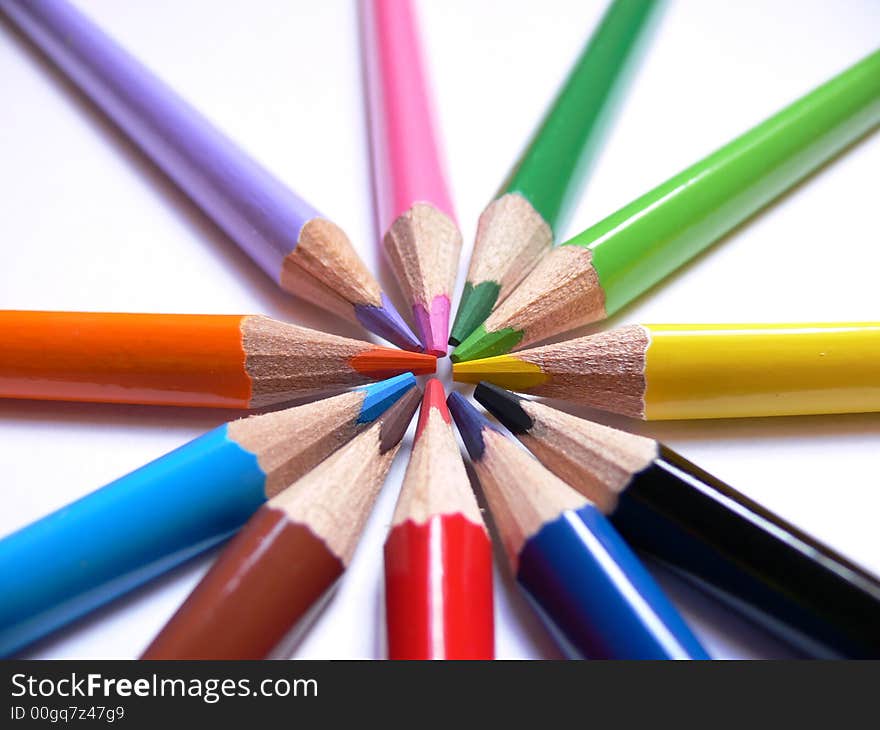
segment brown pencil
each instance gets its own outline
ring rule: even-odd
[[[422,393],[413,388],[382,416],[369,429],[261,507],[229,545],[205,577],[144,653],[143,659],[256,659],[284,655],[298,634],[292,632],[306,613],[334,584],[350,562],[362,530]]]

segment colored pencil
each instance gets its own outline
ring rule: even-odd
[[[481,382],[473,396],[521,440],[546,467],[598,506],[630,544],[664,563],[812,658],[878,658],[880,651],[880,580],[659,442],[585,420]]]
[[[339,316],[358,323],[404,349],[420,350],[419,343],[357,254],[344,232],[249,156],[139,62],[64,0],[3,0],[0,9],[38,47],[276,283],[285,290]]]
[[[405,374],[330,399],[224,424],[170,453],[0,540],[0,656],[5,656],[227,538],[263,504],[373,422],[416,385],[413,374]]]
[[[494,629],[492,563],[492,548],[453,433],[443,387],[439,380],[431,379],[426,386],[413,447],[384,551],[386,612],[389,659],[494,659]]]
[[[877,51],[720,149],[550,252],[502,305],[454,351],[453,360],[471,360],[502,354],[609,316],[667,276],[800,181],[880,122],[880,51]]]
[[[657,4],[654,0],[613,0],[535,133],[496,196],[480,216],[470,266],[449,341],[450,345],[457,346],[488,317],[497,304],[503,301],[547,252],[562,231],[600,145],[616,100],[625,85],[640,39]]]
[[[454,391],[447,400],[479,479],[516,579],[535,604],[564,649],[573,657],[604,659],[705,659],[709,657],[676,610],[599,509],[502,434],[460,394]]]
[[[257,659],[287,655],[301,632],[293,632],[310,608],[333,587],[352,559],[360,535],[420,398],[420,392],[414,388],[360,435],[261,507],[223,552],[215,564],[143,654],[143,659]]]
[[[346,388],[410,371],[416,374],[434,373],[437,359],[430,355],[403,351],[291,325],[262,316],[97,313],[25,311],[0,311],[0,397],[79,401],[250,408],[286,402],[297,397]]]
[[[417,330],[426,351],[441,356],[446,355],[451,299],[455,283],[462,241],[446,182],[432,115],[430,96],[415,13],[411,0],[363,0],[361,6],[362,32],[368,90],[374,189],[380,233],[386,253],[399,283],[412,309]]]
[[[880,411],[880,322],[767,324],[631,325],[590,336],[475,361],[454,364],[454,379],[464,382],[488,381],[512,390],[567,400],[627,416],[648,420],[720,418],[866,412]]]

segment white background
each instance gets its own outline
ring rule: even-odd
[[[225,313],[262,313],[357,338],[364,333],[283,294],[4,22],[0,22],[0,308]],[[348,2],[82,0],[76,4],[274,172],[342,226],[390,291],[397,291],[375,247],[355,8]],[[717,0],[682,0],[667,6],[567,233],[573,234],[693,162],[873,50],[880,41],[880,4],[873,0],[771,0],[730,3]],[[873,135],[605,325],[639,322],[831,321],[880,319],[876,281],[880,263],[880,135]],[[508,0],[435,2],[419,4],[455,200],[468,251],[479,212],[495,191],[602,11],[605,2]],[[625,425],[662,439],[673,448],[875,572],[880,572],[878,454],[879,415],[864,415]],[[0,402],[1,533],[12,531],[189,440],[238,413],[193,409],[10,401]],[[351,568],[296,655],[311,658],[382,657],[381,549],[406,461],[406,446],[393,468]],[[210,563],[212,554],[191,562],[34,646],[27,657],[135,657],[183,600]],[[789,650],[683,584],[657,573],[716,657],[783,657]],[[498,657],[557,657],[555,648],[503,571],[496,572]]]

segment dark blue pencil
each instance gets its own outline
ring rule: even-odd
[[[453,392],[447,401],[472,459],[516,578],[565,650],[573,657],[603,659],[706,659],[710,658],[663,592],[605,517],[591,502],[571,488],[499,431],[461,395]]]

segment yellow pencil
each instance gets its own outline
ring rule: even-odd
[[[630,417],[652,420],[720,418],[880,411],[880,322],[845,322],[837,323],[758,324],[633,325],[590,336],[510,354],[454,364],[454,380],[461,382],[489,381],[506,388],[554,398],[561,398]]]

